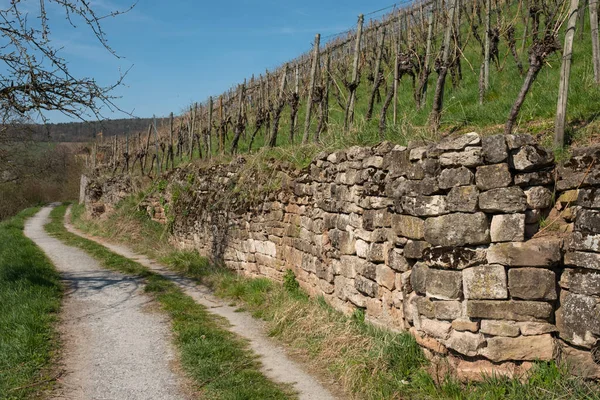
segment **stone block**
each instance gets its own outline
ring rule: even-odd
[[[398,272],[403,272],[407,271],[410,267],[407,260],[403,255],[403,250],[395,248],[391,248],[388,253],[387,265],[394,270]]]
[[[577,376],[587,379],[593,379],[597,380],[600,379],[600,364],[597,359],[595,359],[591,352],[579,350],[562,343],[561,346],[559,362],[567,367],[570,373]]]
[[[481,323],[480,332],[487,335],[496,336],[511,337],[515,337],[519,336],[520,332],[520,328],[514,321],[492,320],[482,320]]]
[[[498,213],[510,213],[523,212],[526,210],[527,206],[526,196],[521,188],[515,186],[511,187],[494,189],[484,192],[479,195],[479,208],[485,212]]]
[[[452,321],[452,328],[457,331],[461,331],[478,332],[479,328],[479,322],[477,321],[472,321],[468,319],[456,319]]]
[[[444,269],[450,269],[461,270],[468,267],[486,263],[486,252],[483,248],[451,247],[429,247],[423,251],[422,259],[432,266]]]
[[[590,252],[600,252],[600,235],[590,234],[586,234],[579,232],[573,232],[570,237],[567,243],[567,248],[570,250],[576,250]]]
[[[507,147],[504,135],[493,135],[493,136],[482,137],[482,150],[484,159],[486,163],[494,164],[502,162],[507,159],[508,155]]]
[[[575,345],[590,348],[595,344],[597,340],[596,336],[600,335],[600,300],[594,297],[562,291],[561,296],[561,305],[556,314],[556,325],[560,333],[560,337]]]
[[[402,198],[400,201],[401,206],[404,212],[413,216],[436,216],[446,214],[447,210],[446,200],[445,196],[436,195],[432,196],[423,196],[411,197],[407,196]]]
[[[581,209],[577,214],[575,225],[575,230],[585,233],[596,234],[600,233],[600,211],[593,210],[587,209]]]
[[[425,250],[432,246],[428,242],[424,241],[417,241],[409,240],[405,245],[403,250],[404,252],[404,256],[409,259],[418,259],[422,258]]]
[[[440,189],[449,189],[458,186],[472,185],[474,180],[474,174],[467,168],[462,166],[457,168],[450,168],[442,170],[438,177],[438,185]]]
[[[373,298],[377,296],[378,292],[378,284],[371,280],[358,275],[355,279],[355,288],[361,293],[365,295]]]
[[[426,276],[426,293],[428,297],[444,300],[459,300],[462,294],[462,274],[457,271],[449,271],[445,270],[429,269]]]
[[[592,296],[600,296],[600,271],[579,269],[565,269],[561,276],[560,285],[564,288],[569,289],[570,292],[580,294]]]
[[[466,299],[508,299],[506,272],[504,266],[498,265],[485,265],[466,269],[463,272],[463,279],[464,295]]]
[[[410,280],[412,288],[414,291],[420,294],[425,294],[426,292],[427,275],[429,270],[428,266],[424,263],[416,263],[413,267],[411,271]]]
[[[512,153],[511,158],[513,168],[519,171],[529,171],[543,168],[554,163],[554,157],[552,152],[546,150],[539,146],[530,145],[526,145]]]
[[[555,325],[549,323],[539,322],[518,322],[517,325],[518,325],[523,336],[532,336],[539,335],[556,332],[558,331]]]
[[[477,355],[486,342],[482,334],[464,331],[463,332],[453,330],[449,338],[445,343],[446,347],[466,356],[473,357]]]
[[[487,360],[478,360],[474,361],[464,360],[459,360],[455,368],[457,378],[462,382],[468,383],[471,382],[479,382],[491,379],[497,379],[501,378],[514,379],[523,375],[522,369],[518,367],[515,363],[510,363],[495,364]]]
[[[434,301],[433,306],[435,318],[441,320],[453,320],[460,317],[462,313],[462,303],[459,301]]]
[[[446,199],[448,212],[467,212],[472,213],[477,211],[478,203],[479,191],[476,186],[461,186],[452,188],[448,194]]]
[[[540,238],[530,240],[526,242],[520,242],[500,243],[491,245],[487,253],[487,259],[489,264],[499,264],[509,266],[549,267],[555,265],[561,261],[561,251],[562,243],[561,239],[551,238]]]
[[[522,187],[540,185],[550,185],[554,184],[554,172],[552,168],[547,170],[536,171],[532,172],[518,173],[514,175],[514,184]]]
[[[573,252],[566,252],[564,259],[564,264],[568,266],[572,266],[587,269],[600,270],[600,253],[595,253],[579,251],[575,251]]]
[[[502,163],[503,164],[486,165],[478,167],[476,171],[476,185],[481,190],[487,190],[508,187],[512,182],[512,176],[509,170],[508,164]]]
[[[436,150],[442,151],[446,151],[461,150],[469,146],[475,146],[481,144],[481,139],[479,135],[475,132],[468,133],[442,139],[435,147]]]
[[[495,362],[510,361],[533,361],[535,360],[548,361],[553,359],[556,352],[556,346],[555,341],[550,334],[535,336],[522,336],[513,338],[505,337],[493,337],[487,339],[487,346],[481,349],[479,354]]]
[[[583,189],[579,190],[578,194],[577,203],[580,206],[587,208],[596,208],[596,209],[600,208],[600,190],[597,188],[593,188],[589,189]]]
[[[510,268],[508,274],[509,291],[512,298],[527,300],[556,300],[557,296],[555,280],[556,280],[555,273],[551,270],[539,268]]]
[[[553,314],[553,308],[551,304],[543,302],[509,300],[510,301],[469,300],[467,302],[467,316],[473,318],[521,321],[546,321],[551,319]]]
[[[369,248],[370,244],[363,240],[358,239],[360,240],[356,240],[355,245],[355,251],[357,256],[366,259],[369,251]]]
[[[505,135],[506,142],[509,149],[512,150],[518,149],[523,146],[528,145],[535,145],[536,143],[535,139],[531,135],[527,134],[511,134],[509,135]]]
[[[390,290],[394,290],[395,282],[395,274],[394,270],[383,264],[378,264],[376,267],[376,282],[380,285],[385,287]]]
[[[553,195],[550,190],[542,186],[535,186],[529,188],[525,190],[525,194],[527,199],[527,204],[528,208],[533,209],[544,209],[549,208],[552,204]]]
[[[456,213],[442,216],[429,218],[425,221],[424,232],[424,236],[426,241],[435,246],[462,246],[472,244],[485,244],[490,242],[489,225],[487,217],[484,213],[476,213],[472,214],[462,213]]]
[[[392,218],[392,227],[395,233],[400,236],[406,237],[412,239],[423,239],[424,235],[424,226],[425,222],[420,218],[412,216],[395,214]]]
[[[492,219],[490,231],[491,239],[492,242],[520,242],[525,240],[525,222],[526,218],[525,214],[501,214],[499,215],[494,215]]]
[[[352,235],[348,232],[337,229],[333,229],[328,232],[329,239],[332,246],[341,252],[341,254],[345,254],[350,255],[355,254],[355,240]]]
[[[356,262],[354,268],[357,274],[367,278],[371,280],[375,280],[376,276],[376,265],[370,262],[363,260],[359,258],[355,258]]]
[[[363,213],[362,222],[362,227],[367,230],[373,230],[377,228],[387,227],[391,227],[391,215],[388,211],[384,209],[378,210],[367,210]]]
[[[435,338],[444,340],[448,338],[450,333],[451,327],[451,323],[447,322],[434,320],[425,318],[421,318],[421,331],[430,336]]]
[[[448,352],[445,346],[437,340],[433,338],[428,337],[421,335],[415,327],[411,327],[409,331],[412,336],[414,337],[416,342],[421,346],[436,353],[441,354],[447,354]]]
[[[475,167],[483,164],[483,157],[482,152],[480,147],[468,147],[463,150],[465,151],[455,152],[450,152],[444,153],[439,156],[440,166],[445,167],[458,166]]]

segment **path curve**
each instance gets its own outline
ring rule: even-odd
[[[47,234],[44,229],[52,207],[45,207],[26,222],[24,233],[46,253],[60,273],[66,287],[66,292],[62,307],[60,332],[63,345],[62,362],[66,371],[62,378],[55,398],[74,400],[79,399],[113,399],[132,400],[163,399],[167,400],[184,399],[184,380],[175,373],[172,368],[176,353],[172,346],[170,322],[165,316],[152,309],[154,304],[148,295],[143,294],[142,281],[102,268],[98,262],[82,250],[68,246]]]
[[[274,343],[265,333],[264,324],[254,318],[248,312],[239,312],[237,307],[232,307],[212,294],[209,288],[198,284],[192,280],[179,275],[168,268],[144,255],[138,254],[124,245],[111,243],[103,239],[89,235],[77,229],[70,222],[70,207],[65,217],[65,227],[71,232],[105,246],[113,252],[137,262],[172,281],[197,302],[209,308],[210,312],[221,316],[227,319],[231,325],[230,330],[249,341],[252,350],[258,355],[263,367],[262,372],[268,377],[274,381],[282,383],[291,384],[298,393],[300,400],[332,400],[337,398],[323,384],[313,376],[305,372],[298,364],[287,357],[285,350],[282,346]]]

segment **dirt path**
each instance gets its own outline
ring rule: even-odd
[[[98,262],[81,250],[66,245],[45,233],[44,226],[49,220],[50,207],[45,207],[27,222],[24,231],[26,236],[33,240],[49,257],[60,272],[66,286],[66,293],[62,308],[60,332],[64,350],[62,360],[65,369],[56,398],[73,400],[78,399],[132,399],[185,399],[183,382],[171,368],[176,354],[171,344],[170,325],[168,319],[152,309],[151,299],[141,291],[141,282],[118,273],[108,271],[100,266]]]
[[[160,274],[174,282],[188,295],[201,304],[209,308],[211,312],[226,318],[231,325],[231,331],[247,339],[253,351],[259,356],[263,366],[263,373],[273,381],[291,384],[299,394],[300,400],[327,400],[337,398],[325,386],[314,377],[305,372],[298,364],[288,358],[283,347],[276,344],[266,336],[263,324],[245,312],[238,312],[236,307],[229,306],[211,293],[209,289],[200,285],[189,279],[184,278],[146,256],[135,253],[130,249],[122,245],[115,244],[94,236],[88,235],[74,228],[69,222],[69,210],[66,215],[65,226],[71,232],[103,245],[115,253],[131,259]]]

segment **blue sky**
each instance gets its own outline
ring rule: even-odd
[[[137,6],[127,14],[104,20],[104,26],[110,44],[121,58],[115,58],[103,48],[84,26],[73,29],[65,24],[58,14],[51,14],[52,39],[63,48],[62,53],[69,61],[72,72],[78,76],[96,77],[100,84],[110,84],[118,78],[120,70],[131,69],[123,87],[116,92],[121,98],[117,102],[120,107],[141,117],[166,115],[172,111],[177,113],[194,101],[202,101],[210,95],[218,94],[247,77],[275,67],[309,49],[317,32],[324,36],[346,30],[356,25],[357,14],[370,12],[392,5],[394,0],[373,0],[369,1],[349,0],[258,1],[240,0],[218,1],[166,0],[139,0]],[[95,0],[91,3],[102,13],[125,8],[132,3],[125,0]],[[53,114],[51,122],[67,122],[67,118]],[[111,118],[120,118],[122,114],[107,114]]]

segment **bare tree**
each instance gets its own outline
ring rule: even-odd
[[[74,118],[83,120],[86,116],[101,119],[103,112],[121,111],[114,102],[116,98],[112,93],[113,89],[121,84],[126,72],[114,83],[108,86],[101,86],[92,77],[78,77],[71,73],[66,60],[51,38],[48,13],[49,7],[61,13],[73,27],[84,25],[91,30],[102,46],[115,57],[119,57],[109,45],[102,23],[104,19],[117,16],[131,10],[135,4],[127,9],[101,14],[93,7],[93,3],[86,0],[40,0],[38,4],[30,1],[11,1],[0,7],[0,29],[1,41],[0,59],[3,64],[0,74],[0,117],[3,124],[15,121],[36,118],[46,122],[44,112],[57,111]]]

